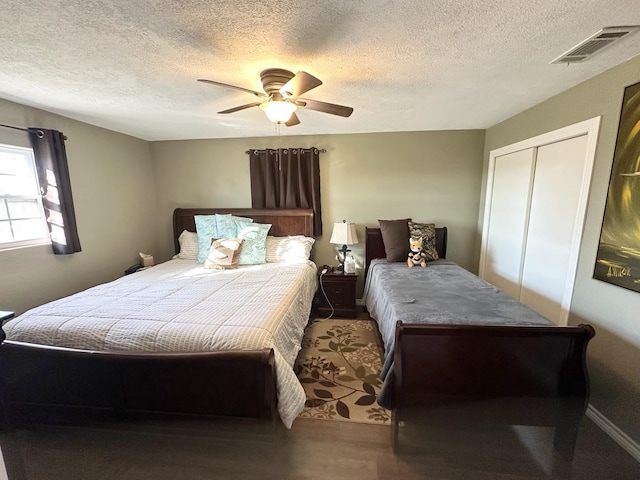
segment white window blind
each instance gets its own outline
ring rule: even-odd
[[[49,239],[35,166],[34,156],[31,149],[4,145],[0,145],[0,249],[44,243],[49,243]]]

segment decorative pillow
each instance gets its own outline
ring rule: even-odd
[[[239,238],[225,238],[223,239],[213,239],[210,249],[205,261],[204,266],[205,268],[216,269],[233,269],[238,267],[239,258],[241,253],[243,240]]]
[[[411,221],[408,223],[411,237],[422,238],[422,243],[423,251],[426,255],[426,261],[438,260],[439,256],[436,249],[435,226],[434,224],[417,223]]]
[[[254,219],[243,217],[235,216],[231,214],[215,214],[217,228],[218,238],[232,238],[238,236],[238,231],[237,222],[252,223]]]
[[[302,263],[309,259],[312,247],[316,239],[300,235],[295,236],[281,237],[266,236],[266,263]]]
[[[388,262],[402,262],[406,261],[409,250],[409,245],[408,240],[410,236],[409,231],[409,223],[412,218],[392,220],[378,220],[382,237],[385,247],[386,258]]]
[[[197,263],[203,263],[207,256],[210,248],[211,242],[213,238],[233,238],[237,237],[237,228],[236,221],[240,221],[248,223],[253,222],[251,218],[239,217],[229,214],[216,214],[214,215],[196,215],[194,217],[198,239],[198,252]]]
[[[198,242],[198,250],[197,263],[203,263],[207,257],[211,244],[213,238],[222,238],[222,236],[218,234],[216,216],[214,215],[195,215],[194,217]],[[235,233],[229,237],[236,237]]]
[[[266,240],[268,232],[272,224],[264,224],[241,222],[236,222],[238,227],[238,232],[237,237],[243,239],[243,246],[239,261],[239,265],[247,265],[262,264],[266,263]]]
[[[173,257],[175,258],[192,260],[196,261],[199,251],[197,233],[184,230],[183,231],[178,238],[180,249],[179,253]]]

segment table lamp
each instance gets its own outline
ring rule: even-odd
[[[356,231],[356,227],[354,223],[347,223],[345,219],[340,223],[334,223],[332,234],[330,239],[330,243],[335,244],[341,244],[342,246],[337,256],[343,274],[345,274],[344,264],[346,259],[347,252],[351,251],[346,247],[349,245],[357,244],[358,240]]]

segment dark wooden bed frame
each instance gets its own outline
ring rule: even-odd
[[[131,418],[143,415],[147,416],[188,415],[245,417],[268,420],[271,425],[278,420],[274,353],[271,349],[244,351],[222,351],[199,353],[118,353],[70,349],[8,341],[0,327],[0,399],[0,428],[8,428],[27,423],[68,423],[79,424],[98,420]],[[313,212],[309,209],[189,209],[175,209],[173,218],[175,247],[179,251],[178,237],[183,230],[195,231],[194,215],[226,213],[252,218],[255,222],[272,224],[269,234],[277,236],[300,235],[312,236]]]
[[[489,326],[408,324],[397,318],[394,352],[393,425],[392,441],[395,449],[400,447],[399,437],[401,425],[440,426],[491,424],[551,426],[555,427],[554,445],[567,461],[572,458],[579,425],[586,408],[589,394],[589,383],[586,362],[587,343],[596,334],[589,324],[575,327],[539,326]],[[379,228],[366,228],[366,256],[367,270],[372,259],[385,257],[384,243]],[[436,233],[438,253],[445,258],[447,228],[438,228]]]

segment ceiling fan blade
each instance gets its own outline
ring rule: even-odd
[[[258,106],[263,102],[255,102],[251,103],[235,107],[225,110],[216,113],[221,114],[226,114],[233,113],[239,111],[257,106]]]
[[[200,82],[209,84],[219,86],[230,88],[250,93],[261,98],[268,98],[267,94],[263,92],[260,92],[233,85],[223,83],[211,80],[205,79],[196,79]]]
[[[323,84],[322,81],[315,77],[303,71],[299,71],[286,83],[278,90],[285,98],[290,97],[297,97]]]
[[[294,111],[291,115],[290,119],[284,124],[288,127],[294,126],[300,124],[300,121],[298,117]]]
[[[349,117],[352,113],[354,109],[350,107],[314,100],[298,98],[295,102],[298,106],[321,112],[340,116],[345,117]]]

